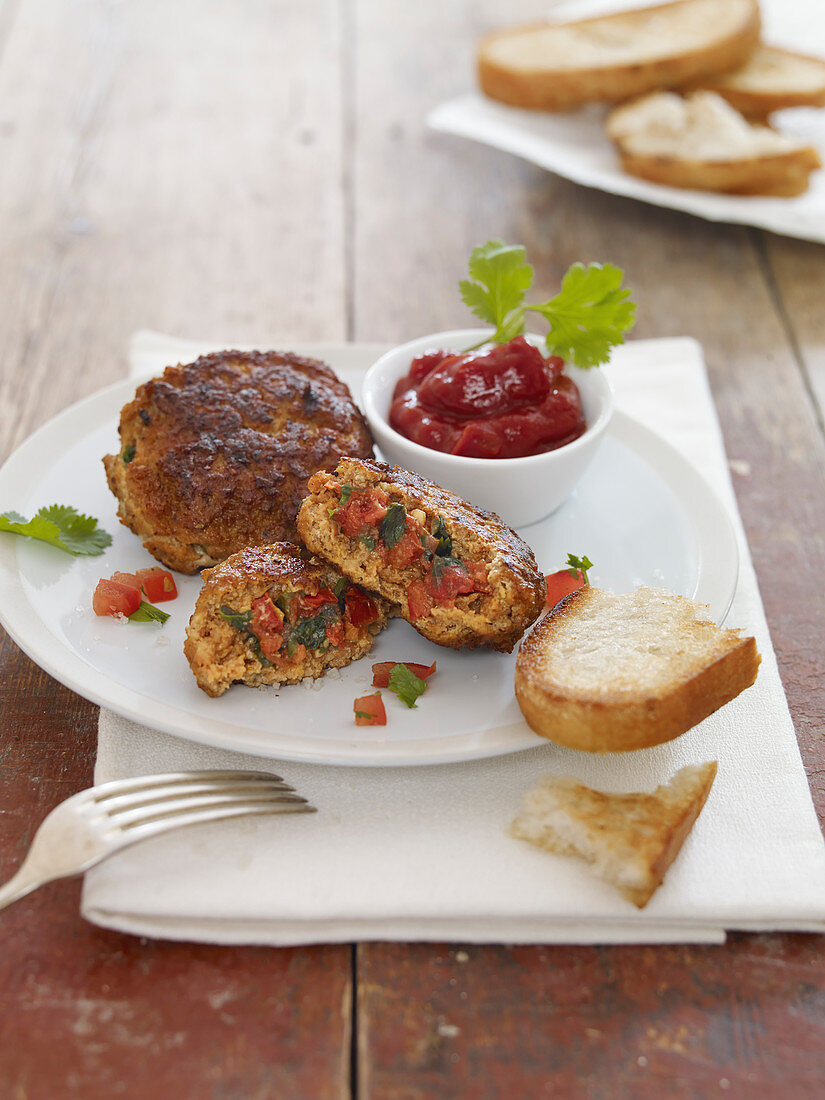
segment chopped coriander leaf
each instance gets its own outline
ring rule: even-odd
[[[389,689],[396,693],[401,700],[410,708],[417,708],[416,699],[426,691],[426,682],[414,673],[406,664],[400,663],[395,666],[390,673],[388,685]]]
[[[137,610],[128,616],[129,620],[133,622],[141,622],[156,621],[163,625],[169,618],[169,614],[148,602],[142,600]]]
[[[438,539],[438,546],[435,551],[438,556],[445,557],[450,557],[452,553],[452,539],[447,529],[443,516],[439,514],[434,522],[433,527],[432,534],[434,538]]]
[[[366,547],[370,550],[374,550],[376,546],[375,539],[369,536],[359,536],[358,541],[362,543]]]
[[[589,584],[587,572],[594,564],[586,555],[580,558],[572,554],[568,554],[567,564],[570,567],[568,571],[572,576],[577,577],[581,572],[581,577],[585,584]]]
[[[379,533],[381,539],[387,549],[392,549],[400,542],[406,531],[406,510],[403,504],[396,502],[391,502],[388,507],[387,511],[380,524]]]
[[[124,448],[121,455],[122,460],[126,466],[134,459],[136,452],[135,444],[127,444]]]
[[[345,484],[341,486],[340,506],[345,505],[348,501],[353,490],[353,485]]]
[[[101,554],[112,542],[111,536],[104,530],[98,527],[98,519],[78,513],[72,506],[53,505],[39,509],[33,519],[27,520],[21,515],[12,511],[0,515],[0,530],[33,538],[46,542],[70,554],[95,556]]]
[[[244,612],[238,612],[225,605],[220,607],[220,614],[235,628],[243,631],[247,630],[251,621],[253,614],[251,609]]]

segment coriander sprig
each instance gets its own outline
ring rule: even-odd
[[[568,571],[574,578],[581,574],[581,578],[586,585],[590,583],[586,572],[595,564],[585,555],[580,558],[568,552],[567,564],[569,567]]]
[[[504,343],[525,331],[527,312],[534,312],[544,317],[550,327],[546,342],[548,354],[556,354],[582,368],[590,368],[606,361],[612,347],[623,342],[625,334],[633,327],[636,308],[629,289],[622,287],[624,272],[614,264],[573,263],[563,278],[560,293],[546,302],[531,304],[524,302],[534,275],[533,267],[526,260],[526,248],[493,239],[473,249],[469,263],[469,278],[458,282],[462,300],[477,316],[495,328],[494,334],[467,351],[487,342]]]
[[[99,555],[112,543],[111,535],[99,527],[96,518],[78,513],[72,506],[56,505],[41,508],[31,520],[13,511],[0,514],[0,530],[44,541],[72,555]]]

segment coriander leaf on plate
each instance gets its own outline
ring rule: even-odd
[[[496,331],[492,338],[493,342],[505,342],[522,332],[524,328],[523,297],[533,281],[533,268],[525,259],[526,251],[523,246],[504,244],[501,240],[493,239],[473,249],[469,263],[469,279],[460,280],[459,287],[463,301],[481,319],[494,326]]]
[[[417,707],[416,699],[426,690],[426,682],[415,674],[404,663],[398,663],[390,673],[388,685],[389,689],[395,692],[398,696],[408,707],[413,708]]]
[[[635,317],[635,304],[630,299],[630,290],[621,286],[625,272],[613,264],[588,264],[574,263],[563,278],[560,294],[547,302],[526,307],[531,311],[540,313],[552,327],[547,339],[547,350],[583,368],[589,368],[607,361],[611,347],[624,342],[624,334],[632,328]]]
[[[141,622],[156,621],[162,624],[166,622],[169,618],[169,614],[148,602],[142,600],[139,606],[133,613],[128,616],[129,620],[133,622]]]
[[[53,505],[41,508],[30,521],[13,511],[0,514],[0,530],[33,538],[51,544],[72,555],[99,555],[112,543],[111,535],[98,526],[98,521],[93,517],[79,513],[71,506]]]

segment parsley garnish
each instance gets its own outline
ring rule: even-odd
[[[141,622],[156,621],[162,624],[166,622],[169,618],[169,614],[142,599],[138,609],[128,616],[129,620],[133,622]]]
[[[391,502],[388,507],[387,511],[380,524],[379,535],[387,549],[392,549],[400,542],[406,531],[406,511],[403,504],[396,502]]]
[[[410,708],[417,708],[416,700],[426,689],[426,682],[411,671],[406,664],[398,663],[390,672],[388,687]]]
[[[525,331],[526,312],[537,312],[551,325],[546,341],[548,354],[557,354],[582,368],[590,368],[606,361],[613,346],[624,342],[624,335],[633,327],[636,307],[630,298],[630,290],[621,286],[625,272],[613,264],[573,264],[563,278],[560,293],[545,303],[526,304],[524,300],[533,278],[533,269],[526,261],[523,246],[506,245],[498,239],[473,249],[469,264],[470,279],[459,282],[462,299],[478,317],[496,327],[493,336],[481,342],[504,343]]]
[[[594,565],[586,555],[580,558],[572,554],[568,554],[567,563],[570,568],[568,571],[573,577],[578,577],[580,571],[582,579],[585,584],[589,584],[587,572]]]
[[[70,554],[95,556],[101,554],[112,542],[111,536],[104,530],[98,527],[97,519],[79,513],[71,506],[54,505],[40,509],[30,521],[14,511],[0,514],[0,530],[25,536],[49,543]]]

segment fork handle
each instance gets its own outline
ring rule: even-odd
[[[29,867],[28,870],[24,864],[12,878],[0,888],[0,911],[4,908],[28,894],[41,885],[60,876],[49,875],[51,876],[35,875]]]

